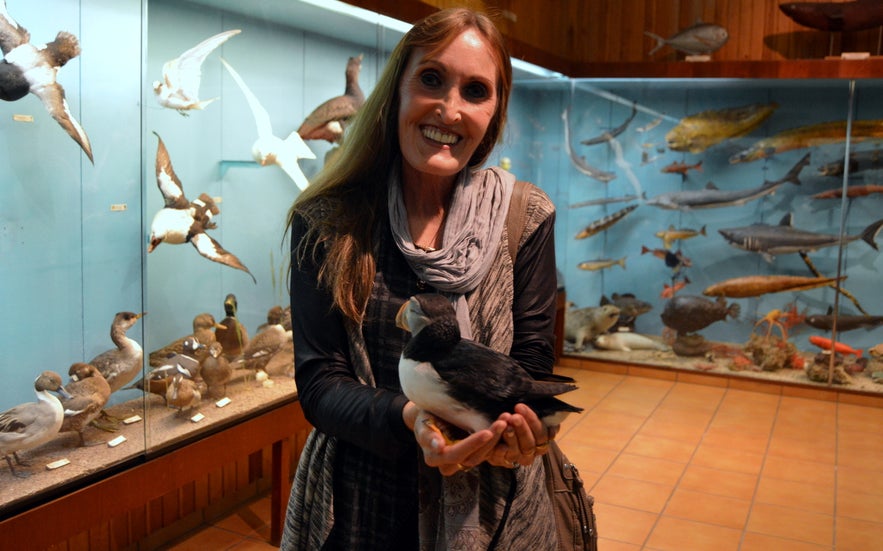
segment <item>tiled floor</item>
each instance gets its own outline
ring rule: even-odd
[[[594,498],[602,550],[712,551],[869,551],[883,548],[883,409],[752,391],[590,371],[577,368],[560,368],[558,372],[576,377],[581,387],[567,398],[587,410],[568,419],[559,437],[560,444],[579,469]],[[167,549],[273,549],[266,542],[268,498],[250,505],[212,525],[195,532]]]

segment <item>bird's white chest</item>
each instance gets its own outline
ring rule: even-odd
[[[158,238],[167,243],[174,244],[180,244],[185,243],[191,226],[193,223],[193,219],[190,213],[190,209],[181,209],[163,208],[157,212],[153,219],[151,226],[151,232],[154,237]]]
[[[399,363],[400,385],[405,396],[419,407],[469,432],[474,432],[488,428],[489,424],[485,416],[478,412],[453,399],[446,391],[448,386],[429,363],[418,362],[402,357]]]

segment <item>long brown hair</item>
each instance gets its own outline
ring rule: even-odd
[[[304,217],[308,230],[301,242],[292,244],[296,263],[302,262],[307,254],[318,259],[320,249],[324,255],[320,266],[319,283],[330,290],[335,304],[347,318],[359,323],[371,292],[376,269],[373,246],[377,225],[387,207],[387,179],[391,169],[400,158],[397,121],[400,104],[399,82],[415,49],[424,49],[430,57],[443,49],[466,29],[475,29],[487,40],[498,69],[496,110],[483,139],[470,159],[469,166],[476,169],[483,164],[501,137],[505,125],[512,82],[511,62],[501,34],[486,15],[463,8],[453,8],[434,13],[412,27],[394,49],[375,87],[349,128],[337,154],[298,197],[289,212],[288,228],[296,216]]]

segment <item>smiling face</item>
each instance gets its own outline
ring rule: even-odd
[[[398,135],[403,157],[403,178],[405,182],[429,176],[450,179],[464,168],[483,139],[494,116],[498,104],[497,89],[498,68],[488,43],[475,29],[466,29],[435,55],[428,56],[426,49],[416,49],[409,60],[401,80],[398,120]]]

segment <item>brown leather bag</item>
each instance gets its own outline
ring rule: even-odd
[[[576,467],[567,458],[554,440],[549,442],[549,452],[542,457],[545,471],[545,480],[556,519],[559,551],[598,551],[597,543],[598,537],[593,507],[594,499],[585,490],[583,482]],[[528,186],[525,182],[517,181],[513,190],[506,221],[509,240],[508,245],[513,264],[517,255],[518,245],[523,232],[528,198]]]

